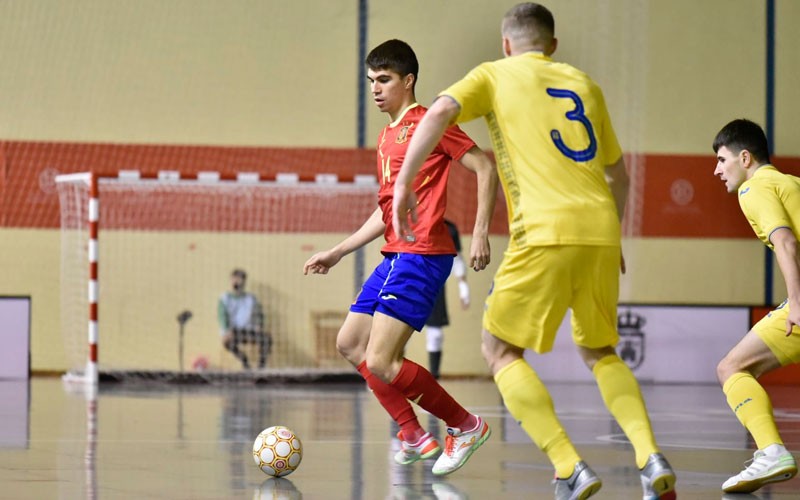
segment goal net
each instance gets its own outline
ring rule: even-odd
[[[353,374],[352,368],[335,353],[335,336],[368,263],[356,253],[345,258],[326,276],[303,276],[302,265],[314,253],[331,247],[359,227],[376,208],[377,184],[373,176],[358,177],[351,183],[324,176],[313,182],[302,182],[292,175],[265,182],[252,175],[224,181],[209,173],[189,180],[167,171],[152,179],[125,171],[121,176],[93,178],[88,174],[58,176],[57,181],[61,211],[61,297],[62,334],[73,377],[91,379],[95,357],[100,379],[192,379],[274,377],[308,378]],[[222,294],[231,290],[231,272],[242,268],[247,274],[245,290],[255,295],[262,306],[265,329],[273,339],[265,369],[258,369],[259,341],[240,343],[237,348],[249,359],[251,370],[245,370],[241,361],[223,346],[222,330],[218,322],[218,302]],[[97,207],[97,231],[91,230],[93,207]],[[371,247],[360,255],[381,255]],[[96,186],[96,202],[91,197],[93,182]]]

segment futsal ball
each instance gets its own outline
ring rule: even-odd
[[[253,445],[253,457],[256,464],[265,474],[275,477],[281,477],[292,473],[299,465],[302,459],[302,443],[293,431],[283,426],[272,426],[262,431],[256,438]]]

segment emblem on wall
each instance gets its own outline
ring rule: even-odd
[[[646,323],[646,319],[642,315],[635,314],[632,310],[628,309],[618,315],[618,329],[620,339],[617,348],[617,352],[621,359],[634,371],[642,364],[645,358],[645,336],[642,329]]]

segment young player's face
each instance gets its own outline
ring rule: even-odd
[[[720,177],[721,180],[725,182],[727,190],[731,193],[736,192],[741,185],[747,180],[746,170],[742,164],[741,158],[741,154],[735,154],[724,145],[717,150],[717,162],[714,174]]]
[[[368,69],[367,76],[370,83],[370,89],[375,103],[381,111],[394,116],[405,107],[408,94],[408,87],[411,74],[404,78],[397,73],[386,69],[376,70]]]

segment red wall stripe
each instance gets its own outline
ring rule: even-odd
[[[54,180],[56,174],[89,171],[114,175],[120,170],[139,170],[145,176],[152,176],[162,170],[175,170],[190,178],[203,171],[216,171],[225,179],[234,179],[237,172],[256,172],[263,178],[273,178],[277,173],[295,172],[303,179],[313,179],[316,174],[331,173],[350,181],[354,175],[375,175],[375,151],[371,149],[192,146],[184,145],[144,145],[7,141],[0,141],[0,210],[0,227],[59,228],[59,206]],[[715,157],[710,151],[708,155],[645,155],[639,235],[649,237],[724,238],[753,238],[752,231],[740,213],[735,195],[727,193],[721,181],[713,175]],[[466,234],[474,222],[476,177],[458,165],[454,165],[448,190],[448,215]],[[507,234],[505,203],[500,195],[491,228],[492,234]],[[800,158],[775,158],[774,163],[784,171],[800,176]]]

